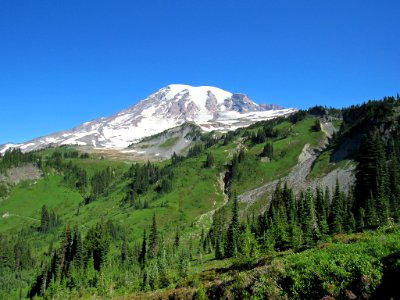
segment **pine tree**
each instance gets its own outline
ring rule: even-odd
[[[149,238],[150,242],[149,249],[149,254],[151,258],[155,257],[157,253],[159,244],[157,227],[155,214],[153,214],[153,217],[151,229]]]
[[[40,231],[44,233],[46,233],[50,230],[49,229],[50,216],[46,206],[44,205],[42,206],[41,215],[41,220]]]
[[[320,235],[320,231],[319,229],[317,215],[316,217],[316,212],[313,195],[310,189],[308,189],[305,194],[304,203],[305,216],[302,221],[304,225],[303,224],[304,238],[304,242],[306,246],[310,246],[314,245],[315,241],[319,239]]]
[[[268,142],[264,147],[262,152],[260,156],[263,157],[268,157],[272,160],[274,155],[273,146],[273,144]]]
[[[180,243],[180,235],[179,228],[177,228],[174,241],[174,247],[177,248],[179,247]]]
[[[99,271],[102,264],[106,259],[107,254],[109,250],[110,242],[109,235],[106,223],[104,221],[100,221],[95,227],[90,228],[86,237],[85,242],[85,251],[87,261],[91,257],[93,257],[94,264],[94,268]]]
[[[323,192],[321,188],[317,186],[316,191],[316,212],[318,220],[318,224],[322,235],[325,235],[329,233],[329,228],[327,220],[328,215],[327,214],[327,204],[325,201]]]
[[[212,153],[211,152],[207,154],[206,163],[205,161],[205,166],[206,168],[210,168],[214,166],[215,162],[215,159]]]
[[[126,238],[124,238],[124,239],[121,246],[121,260],[122,262],[126,262],[128,260],[129,254],[129,249],[128,244]]]
[[[238,205],[238,200],[236,194],[233,198],[232,215],[231,221],[228,228],[227,235],[227,239],[225,245],[225,256],[228,257],[233,257],[237,252],[238,233],[239,227]]]
[[[355,200],[353,211],[358,212],[360,208],[364,208],[366,213],[367,225],[373,227],[387,222],[389,201],[388,193],[388,174],[386,164],[386,160],[385,151],[382,138],[377,130],[374,133],[364,138],[360,146],[359,154],[357,159],[358,163],[356,171]]]
[[[143,239],[141,249],[138,260],[141,265],[144,266],[146,261],[147,243],[146,229],[144,229],[143,235]]]
[[[248,226],[249,225],[244,225],[244,227],[239,235],[238,240],[238,251],[240,255],[247,259],[257,257],[259,252],[258,245],[258,244],[254,236],[251,232]]]
[[[73,258],[73,260],[75,268],[79,270],[79,269],[83,267],[83,248],[82,239],[77,225],[75,228],[75,230],[71,250]]]
[[[342,233],[343,231],[343,217],[345,213],[343,205],[344,199],[343,200],[344,195],[341,193],[339,183],[337,179],[336,182],[335,191],[334,193],[331,206],[331,212],[329,218],[329,227],[331,231],[332,234],[338,233]]]
[[[215,251],[215,258],[218,260],[225,258],[224,257],[222,250],[221,244],[219,239],[216,240]]]

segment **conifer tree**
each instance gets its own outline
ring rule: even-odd
[[[223,259],[224,257],[221,244],[219,239],[216,240],[215,251],[215,258],[219,260],[219,259]]]
[[[41,220],[40,231],[44,233],[46,233],[50,230],[49,229],[50,216],[48,211],[46,205],[44,205],[42,206],[41,215]]]
[[[248,225],[244,225],[243,229],[239,235],[238,240],[238,251],[240,255],[248,259],[251,258],[257,257],[258,253],[259,253],[258,244],[254,236],[251,232]]]
[[[343,195],[340,190],[340,188],[338,180],[336,180],[336,184],[334,194],[332,200],[331,209],[329,219],[329,226],[332,234],[339,233],[343,232],[343,218],[345,214],[343,203],[344,202]]]
[[[327,220],[327,204],[325,201],[323,192],[321,188],[317,187],[315,192],[316,196],[316,212],[318,220],[318,224],[322,235],[325,235],[329,233],[329,228]]]
[[[74,265],[76,269],[79,269],[83,267],[83,248],[82,239],[77,225],[75,228],[73,240],[71,250],[73,258]]]
[[[205,161],[205,166],[206,168],[210,168],[214,166],[215,162],[215,159],[212,153],[211,152],[207,154],[206,163]]]
[[[174,247],[177,248],[179,247],[180,243],[180,235],[179,228],[177,228],[174,241]]]
[[[316,240],[320,237],[320,232],[318,224],[318,220],[316,214],[313,194],[309,188],[305,193],[304,204],[305,215],[303,220],[304,242],[306,246],[312,246]]]
[[[124,239],[121,246],[121,258],[122,262],[124,262],[128,260],[129,254],[129,249],[126,238],[124,238]]]
[[[238,205],[238,200],[236,194],[233,198],[232,212],[232,216],[231,221],[228,228],[227,235],[227,239],[225,245],[225,256],[228,257],[233,257],[237,252],[237,247],[239,226]]]
[[[155,257],[157,253],[159,244],[158,233],[155,214],[154,212],[153,217],[152,224],[149,239],[150,239],[149,244],[150,242],[149,249],[149,254],[151,258]]]
[[[138,260],[141,265],[144,266],[146,261],[147,249],[147,242],[146,229],[144,229],[143,236],[142,244],[141,249],[140,251]]]

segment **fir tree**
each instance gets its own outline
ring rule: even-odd
[[[149,249],[149,254],[152,258],[156,256],[158,249],[159,240],[158,239],[158,233],[156,219],[155,213],[154,215],[153,213],[153,217],[151,229],[149,238],[150,242]]]
[[[144,266],[146,261],[147,249],[147,240],[146,229],[144,229],[143,236],[142,244],[138,260],[141,265]]]
[[[40,231],[44,233],[47,233],[49,230],[50,216],[46,206],[44,205],[42,206],[41,215],[41,220]]]
[[[228,257],[233,257],[237,252],[237,248],[238,234],[239,226],[238,205],[238,200],[236,194],[233,198],[232,212],[232,216],[231,221],[228,228],[227,235],[227,239],[225,245],[225,256]]]
[[[343,232],[343,218],[345,214],[344,208],[343,205],[344,199],[344,195],[341,193],[339,183],[337,179],[336,182],[335,191],[332,199],[331,210],[329,218],[329,226],[332,234],[339,233]]]

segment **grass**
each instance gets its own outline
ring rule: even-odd
[[[362,299],[371,297],[375,299],[395,299],[398,294],[397,281],[395,275],[400,272],[400,228],[396,226],[379,228],[377,231],[351,234],[342,234],[334,236],[330,242],[318,245],[311,249],[297,253],[290,251],[265,255],[260,257],[256,260],[245,264],[239,259],[214,260],[211,255],[205,256],[203,262],[193,259],[189,272],[189,277],[184,281],[180,282],[178,286],[154,292],[141,293],[141,297],[145,299],[155,296],[167,299],[199,286],[205,287],[208,291],[208,296],[212,295],[214,299],[330,299]]]
[[[170,148],[176,144],[180,138],[178,135],[177,137],[173,137],[166,140],[166,141],[159,145],[160,148]]]
[[[57,214],[62,215],[68,211],[74,210],[83,199],[79,193],[68,188],[63,185],[61,176],[49,176],[37,181],[24,181],[13,188],[8,198],[0,203],[0,216],[9,215],[0,219],[0,232],[19,229],[23,227],[38,226],[40,220],[41,206],[46,205],[50,210],[54,210]]]
[[[287,137],[280,139],[272,139],[269,141],[273,143],[274,153],[274,159],[269,162],[261,162],[259,156],[265,144],[261,144],[253,146],[249,145],[248,155],[243,164],[240,166],[238,180],[234,183],[233,188],[238,194],[260,186],[266,183],[280,178],[287,175],[290,171],[298,162],[298,158],[304,147],[307,143],[313,146],[317,146],[323,136],[323,132],[314,132],[312,129],[315,122],[313,118],[306,118],[306,119],[294,125],[288,122],[284,122],[274,127],[281,131],[289,131],[290,133]],[[247,170],[253,170],[249,173]]]
[[[330,160],[332,153],[332,151],[333,150],[329,149],[322,152],[315,161],[312,166],[312,168],[307,178],[311,180],[325,175],[339,168],[346,168],[351,162],[351,160],[346,159],[341,161],[337,163],[330,162]]]

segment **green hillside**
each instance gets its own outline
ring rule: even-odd
[[[391,278],[399,272],[399,242],[400,189],[399,99],[391,97],[340,110],[317,107],[282,118],[262,122],[224,134],[202,134],[186,153],[175,153],[170,160],[158,162],[111,160],[95,153],[85,153],[74,147],[50,148],[26,154],[10,149],[0,160],[0,172],[18,171],[21,166],[32,164],[40,170],[42,178],[15,183],[4,180],[0,185],[0,298],[121,298],[217,299],[272,298],[320,299],[326,296],[344,298],[354,296],[359,298],[391,296]],[[346,170],[350,167],[356,168],[355,182],[348,182],[352,187],[348,192],[339,183],[340,177],[334,187],[317,186],[324,179],[333,178],[335,170]],[[302,171],[301,186],[289,186],[290,178],[296,175],[293,170],[307,161]],[[159,147],[169,148],[179,140],[175,137],[163,142]],[[250,200],[243,196],[253,192]],[[382,290],[387,286],[388,295]]]

